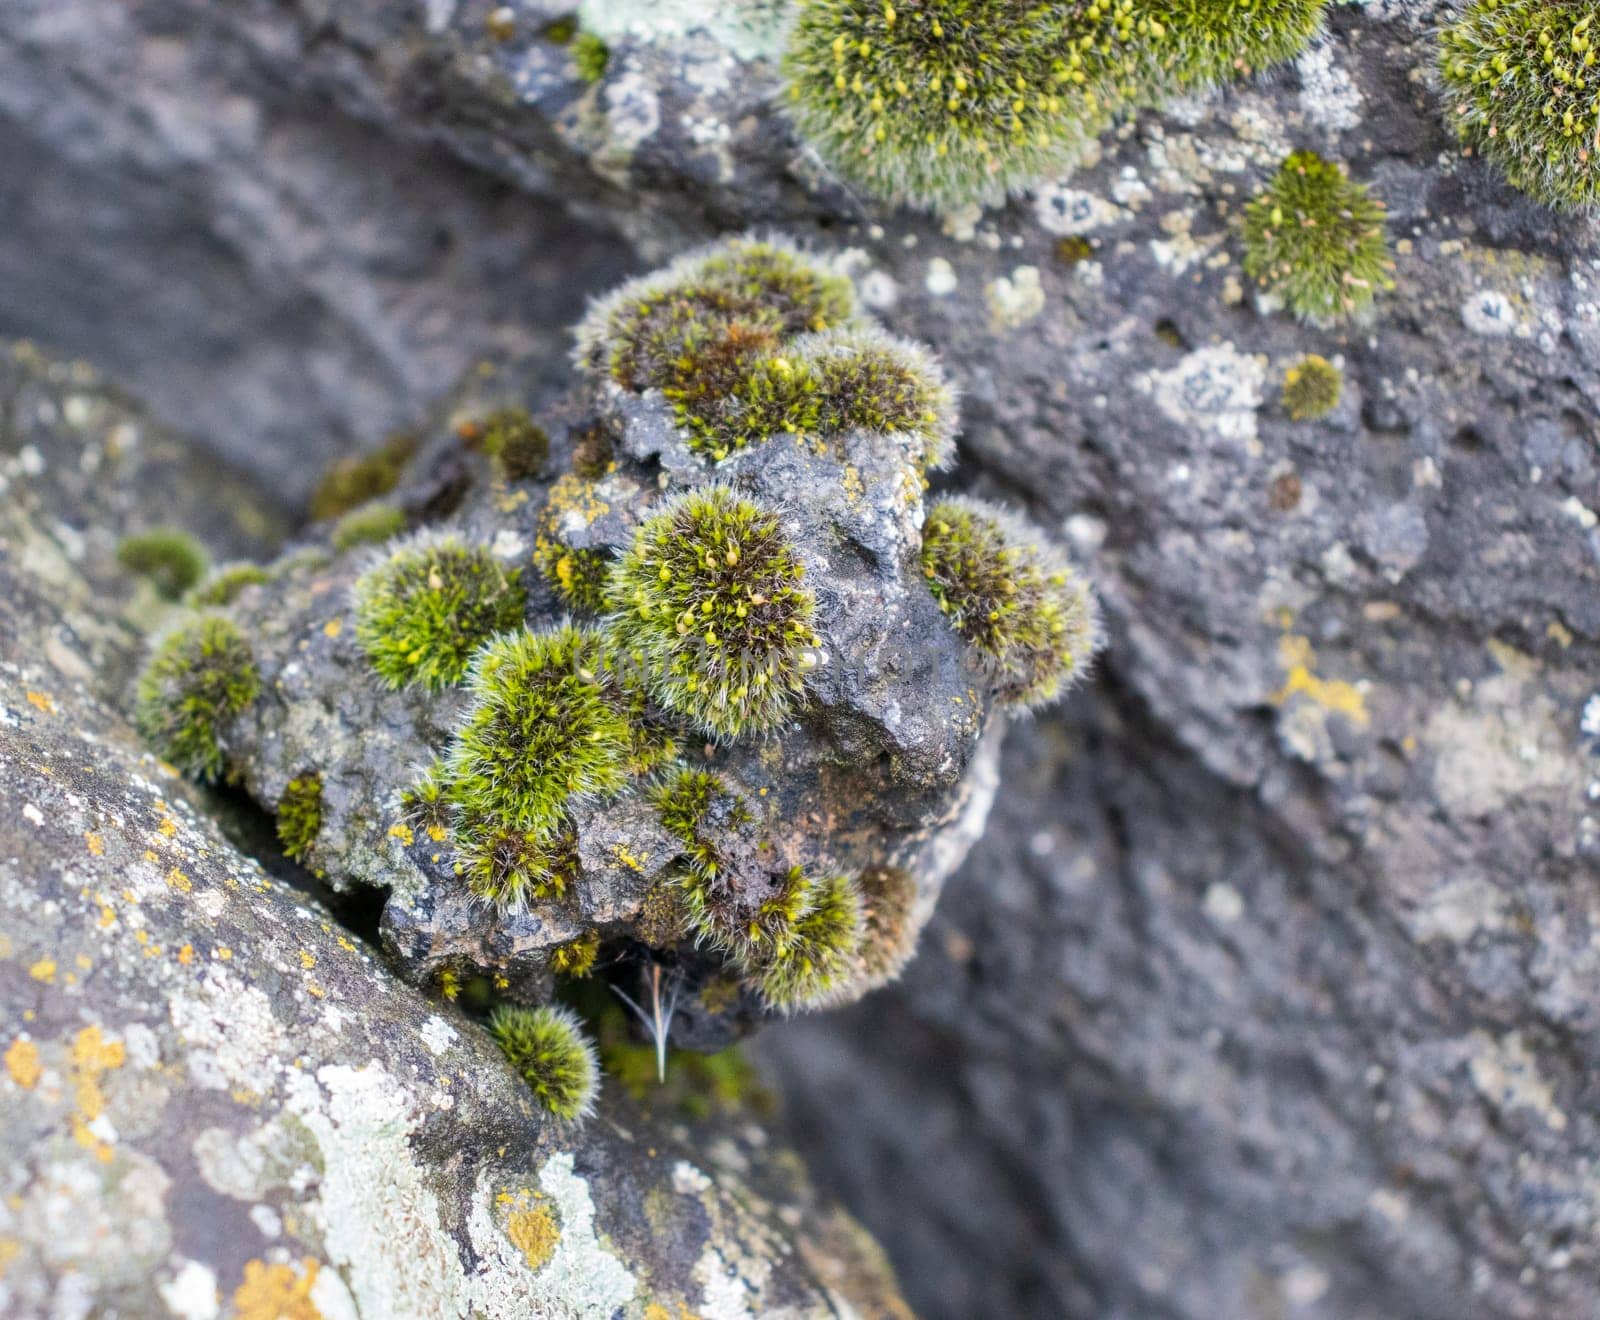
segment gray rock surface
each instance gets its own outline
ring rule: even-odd
[[[208,17],[185,48],[196,61],[253,60],[351,132],[389,136],[396,160],[435,161],[434,150],[571,214],[574,233],[616,225],[645,259],[717,228],[771,223],[853,252],[861,290],[894,329],[933,342],[966,392],[963,453],[972,471],[1065,531],[1102,583],[1113,642],[1092,708],[1018,731],[993,831],[939,918],[943,941],[896,991],[863,1003],[848,1034],[832,1022],[774,1040],[807,1142],[884,1237],[929,1315],[1582,1316],[1599,1308],[1595,1110],[1596,741],[1600,734],[1600,537],[1595,439],[1600,402],[1594,224],[1541,211],[1454,148],[1430,85],[1432,5],[1376,4],[1331,10],[1328,35],[1290,69],[1119,129],[1095,163],[996,212],[933,219],[882,213],[824,180],[770,111],[771,68],[735,57],[728,30],[648,43],[615,37],[606,78],[586,88],[520,5],[516,39],[492,41],[474,4],[327,6],[241,5]],[[1230,224],[1241,202],[1291,145],[1339,156],[1389,204],[1398,282],[1369,323],[1336,332],[1303,327],[1248,294]],[[33,82],[65,97],[74,71],[108,66],[23,7],[0,20],[0,53],[28,52]],[[1276,401],[1283,371],[1306,351],[1343,362],[1345,402],[1324,422],[1291,424]],[[426,269],[413,282],[476,336],[495,320],[471,277]],[[78,347],[66,299],[33,297],[39,331]],[[128,9],[142,40],[194,5]],[[152,82],[199,107],[215,85],[187,74]],[[136,98],[138,79],[107,80],[89,119]],[[197,270],[172,286],[219,318]],[[174,136],[159,118],[126,129],[152,149]],[[52,161],[70,157],[64,129],[30,139]],[[307,265],[286,264],[277,287],[314,288]],[[831,1078],[860,1098],[845,1126]],[[263,435],[260,412],[242,410],[239,436]],[[239,174],[206,170],[225,199]],[[884,1193],[897,1175],[921,1194]]]
[[[578,1130],[550,1125],[478,1023],[403,986],[319,905],[267,875],[226,840],[183,782],[145,750],[95,688],[95,677],[132,634],[108,635],[87,583],[36,572],[44,536],[9,515],[0,544],[0,1014],[0,1313],[21,1318],[101,1315],[352,1320],[357,1316],[543,1316],[657,1319],[668,1314],[908,1317],[880,1254],[850,1218],[815,1196],[794,1157],[771,1145],[759,1124],[734,1114],[694,1125],[640,1108],[612,1087],[594,1118]],[[66,378],[51,397],[110,409],[81,379]],[[96,450],[75,428],[58,437]]]

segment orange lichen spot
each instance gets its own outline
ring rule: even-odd
[[[308,980],[306,984],[307,992],[314,998],[321,999],[326,997],[326,991],[314,980]]]
[[[43,958],[32,964],[29,968],[29,974],[32,978],[45,984],[54,984],[57,967],[56,962],[49,958]]]
[[[291,1265],[252,1260],[245,1264],[243,1280],[233,1294],[232,1303],[236,1320],[322,1320],[322,1314],[311,1298],[320,1266],[315,1259],[307,1258],[302,1261],[299,1274]]]
[[[313,954],[304,949],[299,949],[298,956],[301,964],[304,969],[309,969],[315,966],[316,960]]]
[[[536,1272],[549,1262],[559,1244],[561,1235],[560,1228],[549,1208],[542,1205],[530,1204],[527,1192],[513,1198],[502,1194],[501,1202],[509,1201],[517,1207],[506,1217],[505,1230],[507,1237],[522,1254],[530,1270]]]
[[[220,960],[225,961],[230,961],[234,953],[228,946],[219,946],[214,951],[214,956]]]
[[[405,846],[410,847],[414,842],[414,834],[410,826],[403,822],[398,822],[389,828],[388,835],[399,840]]]
[[[104,838],[99,834],[91,831],[84,833],[83,837],[90,855],[97,857],[103,856],[105,851]]]
[[[178,830],[177,822],[169,815],[163,815],[163,819],[157,828],[159,833],[164,837],[169,839],[175,836]]]
[[[1342,680],[1324,680],[1315,674],[1316,654],[1307,638],[1290,634],[1280,639],[1280,658],[1286,670],[1286,679],[1283,687],[1271,696],[1272,703],[1281,705],[1294,695],[1302,695],[1329,712],[1341,714],[1355,724],[1365,727],[1370,721],[1363,692],[1353,684]]]
[[[343,622],[341,618],[336,617],[327,621],[324,625],[322,630],[324,635],[330,639],[336,638],[341,634],[343,627]]]
[[[192,891],[193,885],[189,877],[179,868],[173,867],[168,872],[165,878],[169,887],[180,893],[188,893]]]
[[[19,1037],[5,1050],[4,1061],[8,1072],[13,1082],[22,1089],[31,1090],[37,1083],[43,1071],[37,1046],[27,1038]]]
[[[181,965],[187,966],[192,964],[194,959],[195,953],[192,944],[187,943],[181,947],[176,956]]]
[[[25,696],[28,702],[43,713],[48,714],[55,714],[56,708],[53,697],[47,693],[30,689],[25,691]]]

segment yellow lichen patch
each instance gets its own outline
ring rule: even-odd
[[[45,984],[54,984],[56,972],[56,964],[54,960],[49,958],[43,958],[32,964],[29,968],[29,974],[32,978]]]
[[[11,1238],[0,1238],[0,1278],[4,1277],[7,1267],[21,1252],[21,1243]]]
[[[4,1059],[7,1070],[13,1082],[22,1089],[34,1089],[42,1073],[42,1066],[37,1046],[27,1038],[19,1037],[5,1050]]]
[[[80,1030],[75,1036],[71,1051],[71,1068],[77,1109],[83,1120],[90,1123],[104,1112],[105,1100],[99,1083],[105,1073],[123,1066],[127,1056],[124,1044],[117,1040],[107,1040],[98,1024]]]
[[[100,834],[93,832],[85,832],[83,837],[90,855],[97,857],[103,856],[105,851],[104,839]]]
[[[181,947],[176,956],[181,965],[187,966],[192,964],[194,957],[194,950],[192,944],[187,943]]]
[[[638,874],[643,874],[645,865],[649,862],[649,854],[637,855],[627,848],[624,844],[619,843],[612,846],[612,854],[622,866]]]
[[[535,1203],[528,1191],[501,1193],[497,1199],[511,1208],[506,1217],[504,1230],[509,1240],[522,1254],[530,1270],[536,1272],[551,1259],[560,1241],[561,1230],[552,1211],[545,1205]]]
[[[1359,726],[1365,727],[1370,721],[1363,692],[1348,681],[1322,679],[1315,673],[1316,655],[1307,637],[1290,634],[1280,639],[1280,658],[1286,671],[1285,684],[1271,698],[1274,704],[1281,705],[1298,693],[1329,712],[1340,714]]]
[[[320,1263],[307,1257],[302,1263],[302,1272],[297,1274],[292,1266],[253,1260],[245,1264],[243,1281],[235,1291],[232,1300],[235,1320],[322,1320],[322,1314],[311,1298]]]
[[[324,624],[322,631],[327,638],[336,638],[341,634],[343,626],[342,619],[335,617]]]
[[[610,505],[598,496],[596,484],[569,472],[561,477],[552,485],[548,498],[545,516],[553,523],[570,513],[576,513],[586,527],[610,510]]]
[[[180,893],[189,893],[193,890],[192,880],[179,868],[173,867],[168,872],[165,878],[169,887]]]
[[[414,834],[410,826],[403,822],[398,822],[389,828],[388,835],[398,840],[405,846],[410,847],[414,842]]]
[[[27,701],[37,709],[46,714],[54,714],[56,709],[54,699],[50,694],[40,691],[26,690],[25,695]]]

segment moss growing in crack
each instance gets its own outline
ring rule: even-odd
[[[405,466],[417,450],[417,440],[413,436],[397,435],[389,439],[378,449],[366,455],[337,460],[326,469],[312,497],[310,511],[312,518],[319,521],[336,517],[370,500],[389,493],[397,484]]]
[[[400,805],[402,818],[415,834],[424,836],[433,844],[444,843],[450,836],[451,805],[445,789],[443,764],[436,761],[418,780],[400,794]]]
[[[862,991],[884,985],[896,979],[915,952],[918,930],[915,921],[917,890],[915,879],[903,868],[892,866],[876,866],[865,869],[856,880],[862,907],[862,937],[859,949],[856,981]]]
[[[680,768],[665,775],[648,789],[646,796],[662,824],[679,841],[690,870],[707,881],[715,881],[727,865],[726,847],[729,840],[754,829],[755,820],[742,796],[734,792],[722,777],[712,772]]]
[[[204,549],[191,535],[171,528],[159,528],[125,537],[116,549],[117,560],[124,568],[149,580],[163,598],[175,602],[198,584],[206,573],[208,562]]]
[[[600,37],[592,33],[578,32],[572,38],[569,44],[569,50],[579,77],[590,83],[598,82],[604,75],[609,62],[610,52],[606,42]]]
[[[942,0],[896,4],[885,0],[801,0],[783,61],[789,109],[800,134],[841,176],[879,196],[921,207],[950,209],[974,202],[992,201],[1070,164],[1106,121],[1110,99],[1087,71],[1084,53],[1066,32],[1071,7],[1026,0]]]
[[[1338,405],[1342,387],[1342,371],[1320,355],[1306,355],[1285,372],[1281,403],[1293,421],[1313,420],[1325,416]]]
[[[635,921],[634,935],[642,943],[653,948],[668,950],[690,936],[691,930],[679,882],[674,877],[656,881],[646,893]]]
[[[613,793],[627,785],[631,729],[607,682],[607,654],[596,631],[566,625],[545,632],[519,631],[491,642],[475,658],[468,681],[473,701],[445,756],[447,795],[458,810],[457,839],[470,844],[476,834],[490,848],[530,835],[542,842],[557,828],[571,799]]]
[[[502,477],[510,481],[528,480],[538,476],[547,461],[550,447],[549,435],[532,418],[526,409],[513,407],[500,409],[490,414],[477,424],[483,451],[491,460]]]
[[[321,828],[323,805],[323,784],[320,774],[311,772],[289,780],[278,803],[276,826],[278,837],[287,856],[296,861],[304,861],[309,855]]]
[[[160,755],[186,773],[203,780],[215,779],[223,770],[222,725],[245,709],[260,693],[260,679],[249,643],[235,624],[219,615],[202,615],[171,631],[156,647],[139,677],[136,694],[136,724]]]
[[[184,603],[194,608],[223,607],[231,604],[248,586],[264,584],[273,580],[272,574],[262,566],[244,560],[223,565],[215,569],[188,593]]]
[[[1449,121],[1468,148],[1497,165],[1514,186],[1547,205],[1564,209],[1594,208],[1600,198],[1600,69],[1596,53],[1595,10],[1589,5],[1551,0],[1476,0],[1445,26],[1439,37],[1438,65],[1445,91]]]
[[[1036,707],[1056,699],[1085,673],[1099,642],[1096,610],[1085,582],[1035,531],[1006,511],[962,496],[937,503],[927,514],[921,559],[923,570],[937,603],[959,635],[978,651],[1002,701],[1025,707]]]
[[[558,1121],[573,1122],[591,1113],[598,1089],[598,1061],[594,1047],[584,1032],[580,1021],[570,1010],[555,1006],[532,1008],[501,1006],[490,1017],[489,1030],[514,1069],[523,1077],[543,1112]]]
[[[582,935],[558,946],[551,952],[550,970],[557,975],[577,979],[589,976],[595,967],[601,944],[599,930],[591,928]]]
[[[1305,150],[1290,154],[1271,181],[1243,208],[1244,271],[1263,288],[1279,297],[1299,317],[1316,322],[1332,322],[1357,314],[1369,306],[1377,292],[1392,287],[1382,203],[1370,196],[1366,187],[1352,182],[1339,165]]]
[[[363,545],[382,543],[403,532],[407,522],[405,513],[397,507],[383,502],[373,502],[342,515],[335,524],[331,540],[336,549],[344,551]]]
[[[516,570],[506,570],[485,547],[469,545],[451,536],[424,537],[397,546],[358,578],[353,593],[357,639],[379,677],[391,688],[415,684],[434,690],[461,680],[476,649],[492,636],[521,624],[526,598]]]
[[[862,431],[911,438],[915,444],[914,459],[924,468],[944,468],[953,459],[957,412],[955,394],[933,356],[919,345],[889,335],[874,327],[854,327],[800,339],[793,346],[801,371],[811,379],[812,412],[803,428],[827,436]]]
[[[629,550],[614,566],[608,588],[613,633],[624,658],[642,673],[662,708],[718,738],[774,729],[786,719],[814,661],[814,599],[804,583],[804,569],[774,514],[720,486],[707,486],[676,499],[641,525]]]
[[[750,979],[770,1007],[787,1013],[843,1001],[856,991],[856,963],[861,945],[863,924],[860,893],[845,876],[832,876],[806,882],[806,909],[791,926],[786,938],[775,944],[771,952],[756,962]]]

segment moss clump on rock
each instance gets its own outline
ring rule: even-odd
[[[558,826],[540,830],[515,828],[475,811],[454,809],[451,835],[455,870],[470,893],[501,912],[522,912],[530,902],[563,898],[580,868],[572,830]]]
[[[1293,421],[1313,420],[1325,416],[1338,405],[1342,388],[1342,371],[1323,357],[1313,354],[1302,358],[1286,371],[1283,382],[1282,401],[1284,409]]]
[[[804,908],[782,939],[774,942],[772,949],[753,961],[752,979],[768,1006],[784,1013],[817,1008],[851,998],[859,991],[855,967],[862,940],[861,896],[855,886],[845,876],[832,876],[804,881]]]
[[[1243,215],[1244,271],[1264,289],[1277,296],[1301,319],[1326,323],[1348,318],[1368,308],[1377,292],[1392,287],[1392,268],[1384,228],[1384,206],[1363,186],[1350,180],[1341,166],[1306,150],[1289,155],[1272,180],[1245,206]]]
[[[1600,70],[1596,60],[1595,10],[1590,5],[1543,0],[1475,0],[1445,26],[1439,37],[1438,65],[1446,97],[1448,119],[1466,147],[1494,163],[1514,186],[1549,206],[1572,210],[1592,208],[1600,201]]]
[[[383,543],[405,531],[407,521],[405,513],[396,506],[380,502],[373,502],[342,515],[334,526],[332,537],[334,547],[342,552],[362,545]]]
[[[579,77],[590,83],[598,82],[604,75],[609,62],[610,52],[606,42],[600,37],[592,33],[578,32],[570,39],[569,50]]]
[[[556,1006],[528,1008],[501,1005],[490,1018],[489,1029],[511,1066],[522,1076],[545,1115],[562,1122],[575,1122],[591,1113],[598,1090],[599,1067],[595,1048],[584,1032],[580,1020],[570,1010]]]
[[[475,431],[481,438],[481,448],[494,464],[501,476],[510,481],[528,480],[538,476],[548,458],[550,442],[547,432],[536,423],[526,409],[518,407],[497,409],[475,425]]]
[[[788,107],[800,134],[841,176],[881,197],[919,207],[951,209],[976,201],[1000,201],[1007,193],[1070,165],[1107,120],[1111,98],[1087,73],[1082,51],[1066,37],[1072,7],[1025,0],[940,0],[897,4],[882,0],[801,0],[783,59]]]
[[[311,499],[310,512],[312,518],[319,521],[334,518],[370,500],[389,493],[397,484],[406,464],[417,450],[417,439],[407,435],[396,435],[370,454],[337,460],[326,469]]]
[[[863,989],[877,988],[896,979],[915,952],[918,930],[915,918],[917,887],[914,877],[902,867],[880,865],[865,869],[856,879],[862,902],[862,936],[858,957],[858,979]]]
[[[184,603],[194,608],[223,607],[232,604],[247,587],[272,582],[272,574],[262,566],[244,560],[219,566],[189,591]]]
[[[574,548],[567,545],[555,534],[542,528],[535,540],[533,561],[542,576],[565,604],[582,611],[596,613],[604,609],[606,601],[605,591],[611,559],[607,551],[591,548]]]
[[[432,690],[460,682],[476,649],[494,635],[521,624],[526,599],[517,570],[504,568],[486,548],[467,544],[452,536],[421,536],[399,545],[361,575],[353,590],[357,639],[379,677],[391,688],[415,684]]]
[[[921,563],[931,591],[958,634],[977,650],[1002,702],[1030,708],[1054,701],[1085,674],[1100,641],[1094,601],[1084,580],[1031,528],[1006,510],[960,496],[933,505],[925,523]]]
[[[591,928],[582,935],[558,946],[551,953],[550,970],[557,975],[578,979],[589,976],[595,968],[601,945],[599,930]]]
[[[203,547],[189,534],[170,528],[159,528],[125,537],[117,546],[117,561],[126,569],[148,579],[163,598],[175,602],[198,584],[207,572],[208,559]]]
[[[323,785],[321,775],[312,771],[289,780],[278,803],[276,825],[277,834],[287,856],[296,861],[304,861],[309,855],[321,828],[323,803]]]
[[[1093,32],[1097,39],[1084,56],[1091,69],[1107,63],[1120,90],[1132,100],[1156,103],[1172,92],[1210,86],[1254,73],[1299,55],[1320,26],[1326,0],[1103,0],[1076,8],[1071,30]]]
[[[160,755],[186,773],[203,780],[216,779],[225,763],[221,739],[223,725],[250,705],[260,692],[260,679],[250,645],[236,625],[221,615],[204,615],[187,622],[165,636],[155,648],[137,683],[135,711],[137,727]]]
[[[638,667],[655,699],[668,711],[713,736],[729,739],[774,729],[788,717],[814,659],[814,598],[804,584],[804,569],[774,513],[715,484],[678,497],[640,526],[631,547],[615,566],[608,587],[612,633],[625,660]]]

